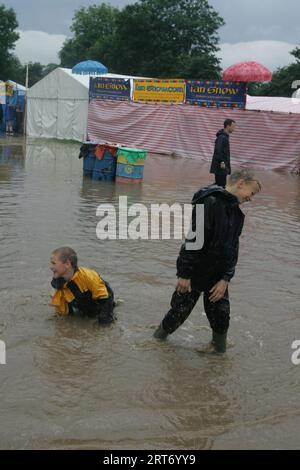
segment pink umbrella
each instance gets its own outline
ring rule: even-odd
[[[272,74],[266,67],[259,63],[254,61],[248,61],[235,64],[226,69],[223,73],[222,79],[225,81],[255,82],[270,81],[272,80]]]

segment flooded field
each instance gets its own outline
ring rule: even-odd
[[[0,291],[1,298],[0,339],[6,343],[6,365],[0,365],[0,421],[0,449],[299,449],[300,421],[300,367],[291,363],[293,340],[300,340],[300,175],[259,172],[264,191],[243,209],[247,217],[240,245],[240,257],[236,275],[230,289],[232,318],[229,335],[234,345],[224,357],[199,355],[197,349],[211,338],[201,299],[186,323],[164,343],[152,339],[154,329],[168,309],[175,282],[175,264],[181,240],[99,240],[96,235],[98,205],[104,203],[118,204],[119,195],[128,195],[128,203],[188,203],[196,189],[211,182],[207,165],[191,160],[152,156],[146,162],[144,184],[134,186],[93,181],[82,176],[82,160],[78,159],[80,144],[69,144],[52,141],[25,141],[12,138],[1,138],[0,143]],[[50,301],[51,296],[49,257],[52,250],[60,245],[71,245],[79,254],[79,264],[97,269],[125,302],[118,310],[118,321],[111,327],[101,328],[91,320],[54,318]]]

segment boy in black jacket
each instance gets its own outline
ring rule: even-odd
[[[226,119],[224,122],[224,128],[217,132],[216,137],[215,143],[214,152],[211,165],[210,172],[211,173],[215,174],[215,184],[225,188],[226,184],[227,176],[231,174],[230,153],[230,149],[229,136],[234,132],[236,124],[234,120],[230,119]]]
[[[182,245],[177,262],[177,284],[171,300],[171,308],[155,332],[154,337],[164,339],[178,328],[188,317],[203,291],[204,298],[204,308],[213,333],[211,350],[222,353],[226,351],[226,339],[230,316],[230,306],[228,294],[228,285],[235,272],[235,267],[238,259],[239,237],[242,231],[244,220],[244,216],[239,205],[250,200],[257,193],[261,190],[261,185],[251,170],[245,169],[233,173],[230,177],[226,190],[216,185],[212,185],[199,190],[194,196],[192,203],[194,205],[192,219],[193,231],[197,232],[196,209],[196,204],[204,204],[204,243],[201,249],[188,249],[191,240],[187,241]]]

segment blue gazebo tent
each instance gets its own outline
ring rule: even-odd
[[[101,63],[97,61],[87,60],[76,64],[72,69],[72,73],[74,74],[87,75],[99,75],[106,74],[108,73],[108,69]]]

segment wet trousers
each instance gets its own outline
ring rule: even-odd
[[[184,294],[180,294],[175,291],[172,296],[171,303],[171,308],[162,321],[162,328],[169,334],[173,333],[189,316],[197,302],[201,294],[202,293],[194,290],[192,292],[188,292]],[[215,333],[222,334],[226,333],[229,327],[230,315],[230,306],[228,290],[227,288],[225,294],[222,299],[215,303],[209,301],[210,294],[209,291],[204,291],[203,298],[204,309],[209,322],[212,329]]]
[[[215,184],[224,188],[225,188],[227,179],[227,175],[225,174],[215,174]]]

